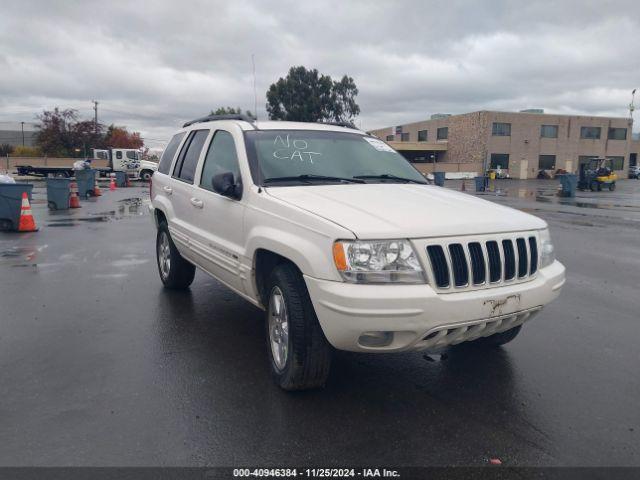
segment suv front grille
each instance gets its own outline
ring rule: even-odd
[[[493,239],[481,241],[476,238],[468,242],[458,242],[447,243],[443,241],[438,244],[427,245],[426,249],[435,285],[438,289],[443,290],[453,287],[459,290],[495,286],[528,279],[536,273],[538,266],[538,250],[536,237],[530,234],[508,238]]]

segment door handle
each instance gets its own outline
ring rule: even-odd
[[[191,204],[195,207],[198,208],[203,208],[204,204],[204,202],[194,197],[190,199]]]
[[[163,189],[163,191],[167,193],[169,195],[171,195],[173,190],[172,189],[172,188],[168,186],[164,186]]]

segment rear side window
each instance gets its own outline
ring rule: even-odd
[[[183,146],[179,156],[175,167],[173,176],[178,178],[188,183],[192,183],[195,175],[195,171],[199,157],[209,133],[209,130],[198,130],[191,133],[189,137]]]
[[[182,132],[173,136],[173,137],[168,144],[163,153],[158,167],[158,171],[164,174],[168,174],[169,170],[178,147],[184,136],[186,132]]]
[[[201,187],[212,191],[212,180],[215,175],[220,173],[229,172],[233,173],[236,183],[239,179],[239,170],[235,144],[232,136],[229,132],[220,130],[216,132],[214,137],[210,144],[203,168],[200,183]]]

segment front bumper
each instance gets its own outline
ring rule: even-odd
[[[556,261],[550,265],[539,270],[535,278],[528,282],[486,289],[452,293],[437,293],[428,285],[362,285],[316,279],[305,275],[305,279],[318,319],[328,341],[336,348],[342,350],[368,352],[387,352],[413,350],[437,351],[449,345],[507,330],[533,318],[543,306],[557,298],[565,281],[565,268],[560,262]],[[393,332],[392,339],[387,345],[374,347],[365,345],[360,337],[370,332]]]

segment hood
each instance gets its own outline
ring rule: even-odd
[[[358,238],[369,239],[400,238],[418,238],[497,233],[539,229],[546,228],[546,222],[534,216],[466,194],[436,186],[411,184],[338,184],[326,185],[280,187],[270,187],[265,190],[269,195],[331,221],[353,232]]]

